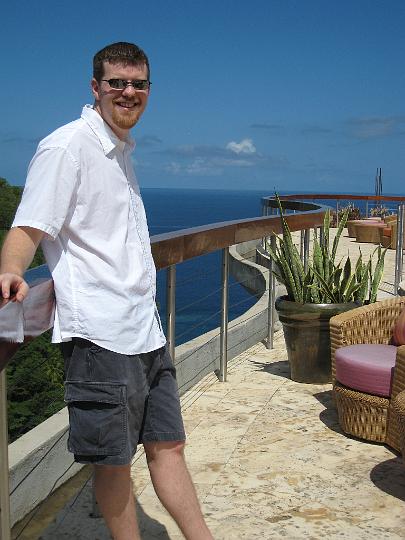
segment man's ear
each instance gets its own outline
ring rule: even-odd
[[[91,83],[92,92],[95,99],[95,100],[99,101],[100,97],[100,83],[94,78],[92,78]]]

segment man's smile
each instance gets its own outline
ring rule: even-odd
[[[115,102],[115,105],[117,105],[122,108],[129,109],[130,109],[134,108],[137,104],[138,103],[132,102]]]

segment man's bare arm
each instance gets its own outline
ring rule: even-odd
[[[41,230],[29,227],[15,227],[10,230],[6,237],[1,251],[0,264],[0,292],[4,300],[14,299],[19,302],[23,301],[28,294],[29,288],[22,276],[31,263],[35,254],[37,248],[45,233]]]

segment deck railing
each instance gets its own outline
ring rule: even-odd
[[[227,357],[229,248],[234,245],[253,240],[259,240],[282,232],[281,221],[277,215],[268,216],[269,209],[277,207],[274,199],[265,197],[262,201],[264,211],[261,217],[217,223],[154,236],[151,239],[153,256],[157,270],[168,269],[167,280],[167,339],[173,358],[175,358],[175,331],[176,265],[192,258],[222,250],[222,313],[221,320],[219,378],[225,382],[227,374]],[[52,327],[54,308],[54,299],[53,284],[49,274],[39,278],[33,278],[34,273],[28,271],[26,276],[30,287],[30,296],[20,305],[10,303],[0,308],[0,493],[1,539],[6,540],[10,539],[10,505],[9,501],[7,412],[5,367],[17,350],[21,343],[15,343],[19,327],[24,329],[24,343]],[[312,203],[306,203],[299,200],[289,200],[293,197],[283,197],[283,209],[296,213],[287,213],[286,218],[291,231],[301,231],[301,254],[304,261],[308,261],[309,239],[309,230],[321,227],[327,207]],[[272,347],[274,292],[274,279],[269,289],[267,346]],[[314,195],[294,196],[294,199],[326,199],[331,198],[348,200],[366,197],[348,195],[340,196]],[[384,198],[366,198],[370,200],[383,200]],[[402,203],[405,198],[394,198]]]
[[[339,221],[339,206],[342,202],[349,203],[353,203],[361,201],[365,202],[365,210],[364,217],[369,217],[370,206],[380,212],[382,208],[392,214],[396,214],[397,218],[397,235],[395,248],[396,252],[395,265],[394,290],[396,295],[398,290],[399,284],[402,278],[404,234],[405,220],[405,197],[401,196],[379,196],[367,195],[345,194],[318,194],[308,193],[306,194],[297,194],[283,195],[284,206],[288,200],[289,202],[288,208],[292,209],[294,204],[299,211],[302,200],[323,201],[334,201],[336,220],[337,225]],[[274,197],[263,197],[262,201],[263,215],[268,215],[277,210],[277,203]]]

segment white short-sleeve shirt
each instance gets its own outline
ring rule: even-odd
[[[40,142],[37,151],[30,164],[23,196],[12,226],[31,226],[47,233],[41,244],[54,281],[56,298],[56,309],[53,342],[68,340],[73,337],[83,337],[107,349],[124,354],[139,354],[160,348],[166,342],[155,305],[156,283],[156,272],[152,256],[145,212],[130,156],[134,146],[133,141],[124,142],[117,137],[91,105],[85,105],[80,119],[61,127]]]

